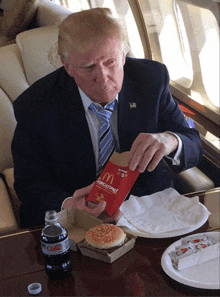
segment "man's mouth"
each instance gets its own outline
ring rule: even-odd
[[[101,93],[106,93],[112,90],[112,87],[109,87],[101,89]]]

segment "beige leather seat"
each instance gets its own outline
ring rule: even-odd
[[[11,143],[16,123],[13,112],[13,109],[11,101],[1,88],[0,91],[0,173],[3,173],[5,169],[13,167],[13,162],[11,152]],[[0,234],[5,232],[11,230],[18,228],[18,225],[10,196],[2,175],[0,179]],[[13,170],[12,168],[7,170]]]
[[[2,234],[6,232],[18,229],[18,224],[16,220],[12,205],[7,189],[3,180],[0,177],[0,234]]]
[[[213,189],[215,186],[214,182],[198,168],[197,167],[193,167],[181,172],[182,173],[175,173],[169,168],[170,171],[174,179],[174,186],[177,191],[182,194],[183,194],[200,191],[203,190]]]

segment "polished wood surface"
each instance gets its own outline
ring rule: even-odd
[[[42,291],[38,296],[220,296],[220,290],[211,290],[199,289],[180,284],[165,274],[161,266],[161,256],[168,246],[181,237],[176,237],[164,239],[158,239],[138,238],[134,248],[126,254],[111,264],[83,256],[80,253],[71,251],[71,255],[73,262],[73,270],[71,276],[63,280],[50,280],[47,275],[44,268],[44,259],[41,250],[40,239],[41,227],[40,229],[30,230],[17,232],[0,237],[0,296],[28,296],[27,286],[31,283],[39,281],[42,285]],[[205,232],[214,230],[208,220],[201,228],[191,233]],[[208,194],[200,193],[201,199],[207,199]]]

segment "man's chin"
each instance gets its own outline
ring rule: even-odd
[[[94,96],[93,102],[94,101],[101,104],[106,104],[113,101],[115,98],[117,93],[116,92],[108,91],[110,92],[105,92],[101,93],[97,96]]]

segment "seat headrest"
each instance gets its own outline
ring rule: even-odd
[[[47,27],[42,27],[23,32],[17,35],[16,42],[19,46],[26,74],[27,80],[30,85],[42,77],[50,73],[63,65],[58,55],[57,49],[58,35],[58,30],[57,26],[49,26]]]
[[[16,44],[13,44],[1,47],[0,48],[0,70],[0,86],[8,96],[9,97],[11,101],[13,101],[24,91],[29,87],[29,85],[27,81],[25,76],[23,63],[19,48]]]

